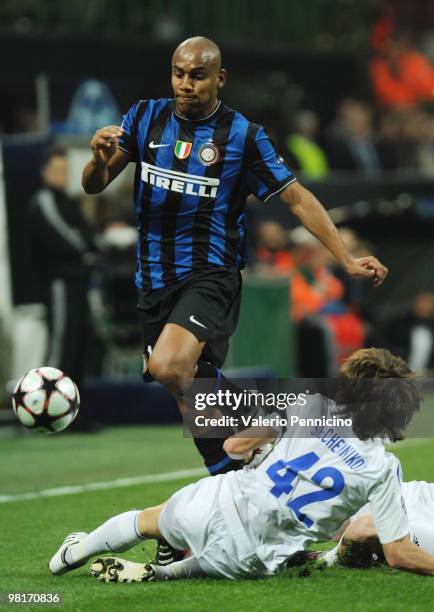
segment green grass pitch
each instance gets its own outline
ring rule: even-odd
[[[233,581],[206,579],[169,583],[121,585],[99,583],[89,575],[87,566],[62,577],[53,577],[48,573],[47,562],[67,533],[73,530],[90,530],[112,515],[130,509],[159,503],[190,480],[184,479],[57,496],[0,503],[0,592],[3,598],[2,609],[13,608],[5,603],[4,596],[8,592],[45,593],[59,593],[64,600],[59,609],[79,611],[195,611],[306,611],[316,610],[325,611],[402,611],[431,609],[434,595],[434,579],[383,568],[364,570],[339,569],[322,571],[314,570],[308,577],[299,577],[299,570],[294,569],[279,577],[262,580]],[[200,462],[192,441],[184,438],[179,427],[110,428],[97,435],[82,435],[28,436],[0,441],[0,495],[10,495],[69,485],[76,485],[199,467]],[[402,461],[406,479],[433,480],[434,439],[415,439],[397,445],[395,451]],[[134,560],[146,560],[152,557],[153,543],[147,543],[129,552],[127,556]],[[48,608],[41,605],[16,607]]]

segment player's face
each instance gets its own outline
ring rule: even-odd
[[[172,67],[172,86],[175,99],[177,112],[186,117],[197,118],[204,117],[212,112],[217,102],[217,98],[218,90],[223,86],[226,74],[223,69],[218,69],[212,64],[200,60],[182,58],[182,56],[175,56]]]

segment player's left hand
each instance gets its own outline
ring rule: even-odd
[[[371,278],[373,281],[376,287],[380,286],[384,281],[388,274],[388,268],[381,263],[375,256],[367,256],[360,258],[354,258],[345,268],[348,274],[357,278]]]

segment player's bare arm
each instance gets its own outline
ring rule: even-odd
[[[360,544],[366,544],[368,549],[368,557],[369,555],[369,549],[383,549],[384,556],[388,565],[399,569],[422,574],[434,575],[434,557],[430,554],[412,542],[408,535],[402,538],[388,544],[380,544],[372,515],[366,514],[349,524],[339,545],[337,551],[337,555],[339,562],[345,564],[345,558],[351,559],[351,548],[353,544],[358,544],[358,552],[361,553]]]
[[[383,544],[383,549],[386,560],[389,566],[408,571],[429,575],[434,575],[434,557],[427,553],[411,542],[409,535],[399,540],[388,544]]]
[[[280,195],[283,202],[288,205],[292,213],[297,216],[301,223],[321,242],[326,246],[349,275],[360,278],[371,278],[376,286],[382,285],[388,273],[388,269],[374,256],[355,258],[348,252],[336,228],[324,207],[312,193],[301,185],[298,181],[294,181]]]
[[[93,194],[102,192],[124,169],[131,159],[130,155],[118,147],[119,139],[123,133],[122,127],[114,126],[108,126],[96,131],[90,143],[92,154],[92,158],[84,168],[82,179],[82,184],[86,193]]]
[[[349,521],[345,521],[336,536],[338,544],[335,548],[319,554],[319,561],[329,566],[369,567],[373,562],[386,561],[373,515],[365,506]],[[411,542],[416,543],[418,549],[429,555],[434,560],[434,549],[433,505],[430,501],[434,485],[424,482],[401,483],[402,500],[406,506]],[[412,570],[413,568],[405,566],[406,558],[401,555],[401,562],[404,566],[397,565],[402,569]],[[393,559],[388,560],[396,567],[397,556]]]
[[[263,427],[251,427],[236,434],[225,440],[223,447],[225,451],[229,456],[246,458],[250,456],[251,452],[262,447],[267,444],[274,441],[277,437],[277,432],[271,428]]]

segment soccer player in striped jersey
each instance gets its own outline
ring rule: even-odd
[[[229,338],[236,327],[239,311],[241,284],[240,270],[244,265],[246,201],[248,194],[254,194],[266,203],[276,193],[307,229],[325,245],[350,276],[371,278],[375,285],[381,285],[388,271],[375,257],[353,258],[346,249],[328,214],[316,198],[298,182],[276,151],[263,128],[248,121],[242,114],[227,107],[218,97],[226,79],[226,71],[222,68],[220,50],[214,42],[202,37],[186,39],[175,51],[172,60],[173,99],[142,100],[133,105],[124,118],[121,126],[108,126],[97,131],[91,141],[92,157],[83,171],[83,187],[87,193],[100,193],[130,162],[136,164],[134,197],[139,231],[136,283],[142,320],[145,352],[145,377],[161,382],[178,400],[180,410],[185,412],[185,394],[195,380],[207,380],[213,389],[231,389],[231,384],[219,371],[227,352]],[[211,474],[222,473],[241,466],[224,452],[222,439],[199,438],[195,442]],[[234,433],[228,429],[222,436]]]

